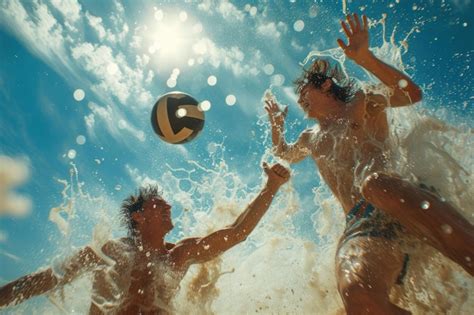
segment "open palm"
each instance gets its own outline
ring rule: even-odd
[[[337,41],[339,45],[347,56],[357,62],[363,59],[369,52],[369,47],[368,24],[367,18],[364,14],[363,17],[362,24],[357,14],[347,15],[346,19],[349,26],[343,21],[341,19],[341,25],[348,39],[348,43],[347,46],[343,40],[339,39]]]

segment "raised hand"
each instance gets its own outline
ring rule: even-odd
[[[284,124],[284,121],[287,115],[288,111],[288,107],[287,107],[282,111],[276,102],[272,100],[267,100],[265,101],[266,105],[264,107],[267,112],[268,113],[270,122],[272,126],[281,130]]]
[[[263,162],[263,168],[268,177],[268,184],[271,185],[275,185],[279,187],[288,181],[290,177],[290,171],[279,163],[277,163],[270,167],[267,163]]]
[[[346,45],[344,41],[340,39],[337,39],[338,44],[343,50],[347,57],[352,58],[355,62],[359,63],[363,62],[366,57],[370,54],[369,46],[368,25],[367,17],[364,14],[362,17],[362,24],[356,12],[352,15],[347,15],[346,19],[349,26],[341,19],[341,25],[348,39],[348,44]]]

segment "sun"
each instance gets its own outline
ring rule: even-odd
[[[177,14],[169,13],[165,14],[160,11],[155,12],[153,22],[147,28],[145,36],[145,47],[148,53],[155,63],[160,65],[177,66],[184,63],[188,59],[192,53],[192,44],[195,40],[195,35],[187,17],[183,12]],[[187,19],[182,19],[184,15]]]

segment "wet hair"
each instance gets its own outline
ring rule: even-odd
[[[144,202],[151,199],[159,199],[163,200],[161,193],[157,186],[151,185],[144,187],[140,187],[136,193],[131,195],[125,199],[122,203],[121,208],[121,215],[122,222],[128,229],[128,231],[131,236],[135,236],[137,232],[136,227],[136,222],[132,219],[132,214],[136,212],[142,212]]]
[[[332,82],[330,92],[337,99],[347,103],[352,99],[357,90],[354,81],[346,76],[337,64],[333,67],[327,60],[321,59],[317,59],[311,66],[309,69],[304,69],[302,75],[294,81],[296,94],[299,94],[309,83],[314,87],[319,89],[327,79],[331,79]]]

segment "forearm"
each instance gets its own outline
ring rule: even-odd
[[[273,147],[275,151],[279,151],[280,150],[286,145],[284,137],[284,128],[283,124],[280,126],[272,125],[271,129],[272,137],[272,141]]]
[[[256,198],[249,204],[247,208],[236,220],[232,226],[240,233],[243,238],[246,238],[253,230],[264,215],[268,209],[271,203],[279,188],[279,186],[268,183],[265,186]]]
[[[392,89],[395,97],[407,97],[410,104],[420,101],[421,100],[422,94],[421,89],[405,74],[379,59],[370,51],[362,55],[364,56],[358,58],[355,62],[378,78],[381,82]]]
[[[12,282],[0,288],[0,307],[10,305],[16,305],[31,297],[45,293],[54,288],[58,283],[58,279],[54,275],[51,269],[47,269],[47,270],[23,277]]]

